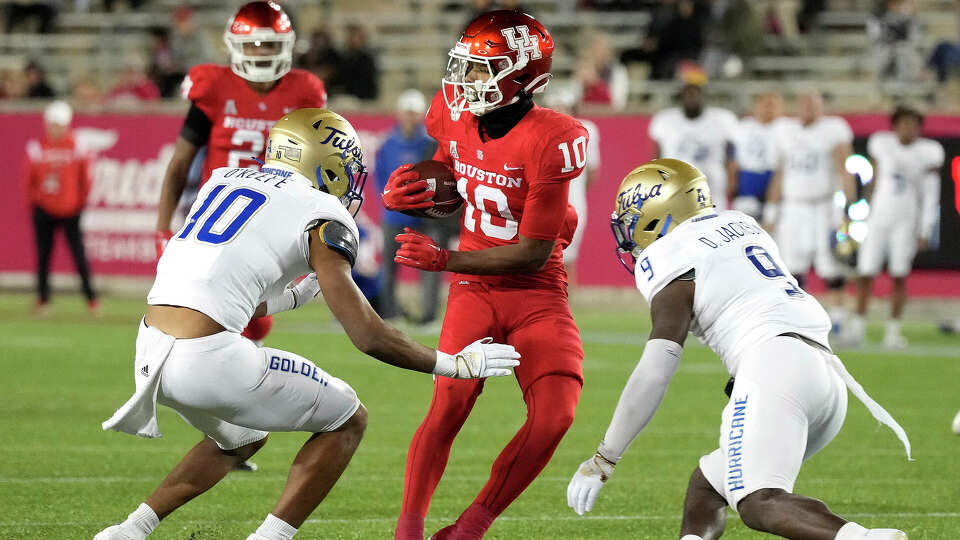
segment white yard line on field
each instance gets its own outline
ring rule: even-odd
[[[565,521],[587,520],[592,521],[679,521],[682,516],[677,514],[669,515],[593,515],[581,516],[573,515],[557,516],[551,515],[529,516],[500,516],[496,521],[511,522]],[[960,512],[929,512],[923,513],[893,512],[891,513],[845,513],[846,517],[871,519],[882,518],[918,518],[955,519],[960,518]],[[109,523],[99,521],[77,522],[0,521],[0,527],[79,527],[102,526]],[[379,518],[333,519],[308,519],[305,523],[396,523],[396,517],[383,517]],[[231,524],[252,524],[261,523],[260,519],[238,520],[215,519],[217,520],[191,520],[183,524],[214,524],[218,525]],[[450,522],[456,519],[455,517],[429,517],[428,522]]]

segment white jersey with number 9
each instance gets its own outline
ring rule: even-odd
[[[786,333],[799,334],[828,347],[829,317],[817,301],[797,286],[797,282],[786,270],[775,241],[749,216],[739,211],[727,211],[683,222],[673,231],[649,245],[638,258],[635,275],[637,287],[649,303],[668,283],[693,270],[695,283],[694,318],[691,331],[720,356],[731,375],[736,375],[739,359],[744,351],[762,341]]]

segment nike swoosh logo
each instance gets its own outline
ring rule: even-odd
[[[522,167],[510,167],[505,164],[504,166],[504,170],[509,171],[516,170],[520,170],[524,168]]]

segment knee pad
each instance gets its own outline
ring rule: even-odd
[[[242,333],[242,336],[254,341],[259,341],[264,339],[269,333],[272,327],[273,317],[268,315],[266,316],[252,319]]]
[[[835,278],[825,279],[826,286],[830,290],[842,289],[846,283],[846,278],[842,277],[837,277]]]

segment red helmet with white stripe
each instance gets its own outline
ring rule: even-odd
[[[289,18],[280,6],[272,1],[255,1],[243,5],[228,22],[224,35],[224,41],[230,53],[232,71],[242,78],[252,82],[271,82],[279,79],[291,70],[295,35]]]
[[[465,110],[478,116],[518,101],[520,93],[530,94],[544,90],[549,80],[554,43],[547,29],[532,16],[516,11],[498,10],[481,14],[468,25],[460,39],[450,51],[446,74],[442,81],[444,98],[454,120]]]

